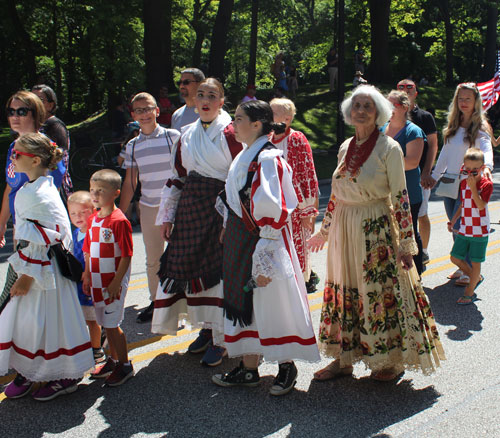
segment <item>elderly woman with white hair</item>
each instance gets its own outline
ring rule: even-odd
[[[412,260],[416,250],[405,178],[403,154],[398,143],[378,129],[392,116],[392,106],[374,86],[361,85],[341,104],[344,120],[355,127],[355,136],[345,141],[340,147],[337,167],[332,176],[332,193],[320,231],[309,240],[310,248],[316,252],[328,242],[327,273],[319,333],[320,350],[334,361],[313,376],[322,381],[353,374],[353,364],[361,362],[372,371],[371,378],[383,381],[393,380],[406,369],[420,370],[426,374],[435,370],[444,355],[432,312]]]

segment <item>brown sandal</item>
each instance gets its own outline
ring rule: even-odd
[[[314,377],[313,380],[318,381],[326,381],[345,376],[352,376],[353,368],[352,366],[341,368],[339,360],[335,360],[328,365],[324,368],[314,373]]]
[[[394,369],[390,368],[382,370],[381,370],[377,372],[372,372],[370,376],[371,379],[382,382],[388,382],[394,380],[400,375],[396,373]]]

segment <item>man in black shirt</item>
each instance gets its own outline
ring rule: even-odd
[[[419,231],[421,236],[423,249],[423,265],[429,263],[429,257],[427,249],[429,245],[431,224],[428,215],[428,204],[432,183],[430,176],[438,150],[437,135],[437,130],[434,118],[430,113],[419,108],[416,103],[418,92],[415,82],[410,79],[403,79],[397,83],[397,90],[405,91],[408,95],[410,100],[410,117],[411,121],[421,128],[427,136],[424,142],[424,148],[419,165],[421,172],[421,183],[423,190],[423,200],[419,212]]]

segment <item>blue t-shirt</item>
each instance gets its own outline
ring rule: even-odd
[[[15,144],[15,140],[9,147],[7,155],[5,172],[6,176],[6,181],[12,189],[9,195],[9,209],[15,224],[15,217],[14,202],[17,191],[29,180],[28,176],[24,173],[18,173],[14,172],[14,166],[11,159],[11,154]],[[61,187],[63,176],[67,172],[62,160],[58,164],[58,168],[49,173],[52,177],[57,188]]]
[[[420,168],[417,166],[416,168],[405,172],[406,181],[410,202],[410,204],[414,204],[421,203],[423,199],[422,196],[422,188],[420,182]],[[417,138],[421,138],[425,140],[426,137],[422,129],[410,121],[407,121],[405,127],[400,130],[394,138],[401,146],[404,156],[406,156],[406,145]],[[388,124],[387,122],[382,129],[384,133]]]
[[[82,233],[79,228],[74,229],[72,234],[73,238],[74,251],[73,252],[75,257],[79,260],[81,264],[83,269],[85,269],[85,258],[84,253],[82,249],[85,238],[85,233]],[[78,297],[81,305],[86,306],[92,306],[93,304],[91,296],[84,294],[83,290],[83,286],[81,281],[77,282]]]

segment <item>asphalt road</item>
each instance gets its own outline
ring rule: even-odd
[[[484,282],[477,291],[481,300],[469,307],[454,304],[463,291],[445,277],[454,270],[447,257],[453,240],[447,230],[442,200],[432,198],[429,209],[432,225],[430,252],[431,261],[422,279],[433,308],[447,358],[436,374],[428,377],[408,371],[397,383],[379,383],[368,379],[369,372],[360,365],[355,366],[355,377],[321,383],[311,382],[313,372],[328,363],[328,358],[318,364],[298,363],[299,373],[296,389],[283,398],[270,397],[268,391],[278,366],[265,363],[260,369],[262,384],[256,388],[218,388],[209,381],[213,373],[231,369],[238,361],[226,360],[216,369],[201,367],[199,357],[187,354],[186,349],[197,333],[186,328],[175,337],[151,335],[149,324],[135,324],[136,313],[148,304],[144,263],[144,251],[139,227],[135,227],[132,279],[127,298],[124,327],[137,376],[119,388],[101,388],[101,382],[85,379],[76,393],[45,403],[36,402],[28,397],[18,400],[8,400],[0,393],[0,437],[11,437],[254,437],[500,437],[499,413],[500,401],[500,349],[498,307],[500,303],[498,292],[500,252],[500,173],[494,175],[495,189],[490,206],[492,226],[487,259],[483,266]],[[318,327],[322,293],[309,295],[314,324]],[[326,250],[313,257],[313,269],[324,279]],[[4,278],[7,267],[5,261],[12,248],[0,252],[0,278]],[[329,181],[322,183],[321,205],[324,210],[329,193]],[[0,378],[0,384],[6,384],[13,376]]]

